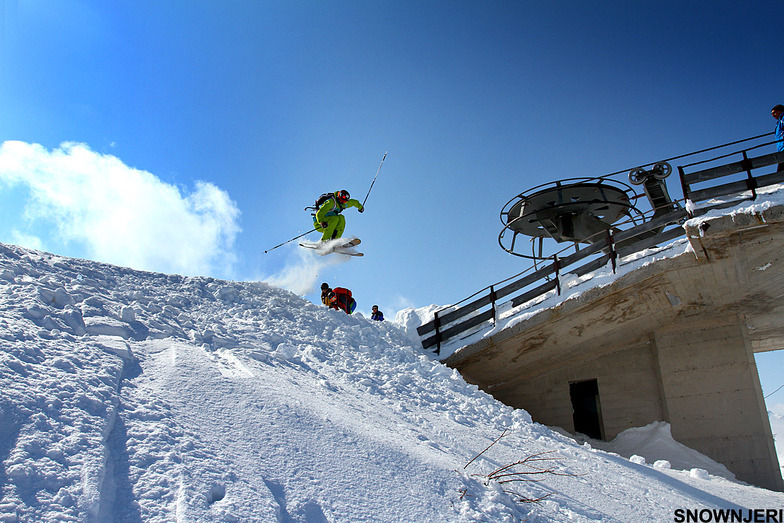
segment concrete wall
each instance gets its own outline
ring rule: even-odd
[[[647,425],[653,421],[665,420],[662,398],[650,342],[645,341],[634,346],[602,354],[590,353],[578,361],[570,361],[539,376],[492,389],[492,394],[506,404],[527,410],[536,421],[549,425],[559,426],[574,433],[572,410],[569,392],[569,383],[596,379],[598,383],[605,439],[612,439],[620,432],[629,428]]]
[[[532,378],[491,387],[492,395],[507,404],[527,410],[536,421],[574,431],[569,383],[594,379],[598,382],[604,439],[610,440],[626,429],[662,420],[671,424],[673,438],[727,466],[739,479],[776,490],[784,490],[775,459],[775,450],[743,317],[728,315],[676,323],[654,332],[650,339],[608,352],[588,351],[578,360],[572,359]]]
[[[691,250],[647,264],[604,287],[591,289],[553,308],[541,310],[525,320],[456,352],[444,362],[460,371],[463,376],[507,404],[528,410],[536,421],[574,431],[569,388],[571,382],[597,379],[605,439],[611,439],[623,430],[661,420],[670,422],[674,439],[724,464],[741,480],[778,491],[784,488],[753,355],[754,351],[784,349],[784,206],[773,206],[760,214],[719,216],[685,228]]]
[[[655,341],[667,409],[674,439],[726,465],[740,479],[776,490],[784,489],[775,459],[775,449],[744,318],[740,315],[725,314],[717,317],[701,317],[698,324],[678,324],[656,333]]]

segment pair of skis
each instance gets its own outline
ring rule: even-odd
[[[364,256],[364,253],[358,252],[353,248],[361,243],[360,238],[353,238],[347,241],[344,239],[339,238],[339,239],[315,242],[301,242],[298,244],[302,247],[315,250],[318,255],[325,255],[335,253],[358,257],[360,256]]]

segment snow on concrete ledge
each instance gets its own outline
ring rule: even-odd
[[[660,246],[643,250],[618,259],[615,274],[609,265],[580,277],[567,273],[561,276],[561,296],[554,290],[530,301],[513,308],[510,301],[499,305],[495,325],[481,325],[462,336],[453,338],[442,343],[439,357],[441,361],[449,363],[458,353],[461,359],[482,350],[485,345],[482,341],[501,334],[504,338],[512,336],[522,330],[549,320],[553,314],[562,314],[599,297],[613,284],[628,285],[648,278],[653,273],[662,271],[678,264],[678,259],[684,257],[694,258],[700,255],[694,247],[695,240],[709,236],[718,236],[738,229],[784,221],[784,185],[779,184],[757,190],[757,200],[742,199],[734,206],[721,209],[713,209],[702,215],[688,220],[684,223],[685,237],[678,238]],[[711,200],[696,206],[689,201],[688,209],[693,210],[731,203],[733,198],[723,200]],[[426,321],[433,320],[431,311]]]

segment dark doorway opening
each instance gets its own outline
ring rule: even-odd
[[[573,414],[574,430],[587,436],[594,439],[604,439],[603,434],[603,426],[601,416],[601,410],[599,398],[598,383],[596,379],[570,383],[569,385]]]

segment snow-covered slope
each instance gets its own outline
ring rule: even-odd
[[[403,522],[508,521],[670,521],[675,509],[782,507],[784,495],[708,475],[652,467],[583,445],[530,421],[527,413],[506,407],[462,380],[457,373],[428,358],[397,326],[316,306],[288,292],[260,283],[242,283],[154,274],[0,245],[0,522],[117,521]],[[531,462],[546,469],[514,468],[539,474],[515,477],[539,482],[500,483],[481,476],[540,452],[545,461]]]

